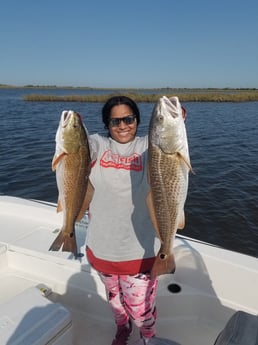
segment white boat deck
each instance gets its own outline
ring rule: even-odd
[[[22,293],[33,287],[47,286],[53,292],[44,298],[52,302],[59,302],[70,311],[74,338],[71,345],[106,345],[111,344],[116,328],[110,311],[106,301],[104,287],[95,271],[90,268],[85,256],[78,260],[74,260],[71,254],[62,252],[49,252],[48,248],[56,236],[56,230],[60,228],[62,221],[62,214],[57,215],[53,206],[14,198],[0,196],[0,337],[6,321],[5,316],[1,314],[1,306],[10,303]],[[217,336],[233,313],[237,310],[243,310],[253,314],[258,314],[258,301],[257,297],[258,281],[257,259],[217,248],[183,238],[176,238],[175,251],[177,263],[177,269],[175,275],[164,275],[159,278],[157,305],[158,311],[157,336],[173,340],[182,345],[212,345]],[[81,253],[84,253],[85,219],[77,228],[77,239]],[[135,328],[129,344],[133,344],[140,336]],[[38,307],[32,304],[28,314]],[[50,344],[70,344],[63,342],[51,342]]]

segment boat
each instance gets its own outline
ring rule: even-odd
[[[31,200],[12,196],[0,195],[0,345],[43,345],[47,344],[58,345],[107,345],[112,343],[116,328],[106,298],[104,287],[97,273],[89,264],[86,257],[84,244],[88,221],[87,214],[76,226],[77,244],[81,255],[76,261],[71,253],[59,251],[55,252],[48,250],[62,224],[62,214],[56,212],[56,204],[37,200]],[[243,344],[248,345],[257,344],[258,284],[258,262],[257,258],[224,249],[220,247],[181,235],[176,235],[174,246],[177,268],[174,274],[167,274],[159,277],[157,297],[157,336],[150,344],[202,345]],[[220,341],[228,331],[232,339],[232,333],[242,329],[241,334],[249,334],[253,339],[233,343]],[[138,331],[135,326],[128,344],[143,344]],[[238,334],[238,339],[245,337]]]

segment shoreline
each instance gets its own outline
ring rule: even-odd
[[[0,84],[0,90],[2,89],[32,90],[33,93],[25,95],[23,98],[24,101],[37,102],[81,102],[102,103],[112,96],[122,94],[131,97],[135,102],[154,103],[163,95],[169,97],[174,96],[178,96],[181,102],[249,102],[258,101],[258,89],[254,88],[173,88],[169,87],[163,88],[105,88],[81,87],[63,86],[65,87],[55,86],[36,86],[32,85],[20,86],[15,86]],[[59,90],[71,90],[71,94],[67,95],[40,94],[40,90]],[[73,94],[72,92],[77,90],[84,91],[91,91],[91,94]],[[98,94],[98,91],[106,91],[107,93]]]

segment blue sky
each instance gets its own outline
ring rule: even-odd
[[[129,0],[125,1],[121,0],[9,0],[1,2],[0,19],[0,84],[23,85],[42,85],[108,87],[124,88],[129,87],[146,88],[159,87],[253,87],[258,88],[258,0],[237,1],[233,0]]]

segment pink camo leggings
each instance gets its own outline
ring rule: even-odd
[[[100,276],[105,286],[108,300],[114,315],[116,323],[118,326],[126,324],[130,317],[138,328],[144,337],[151,337],[155,335],[156,307],[157,278],[151,280],[148,274],[126,275],[120,275],[102,274],[101,272]]]

